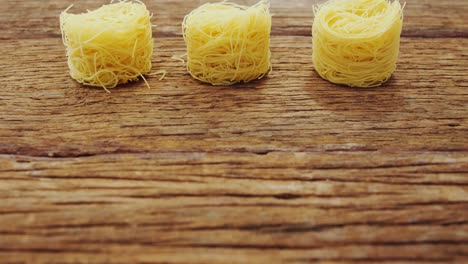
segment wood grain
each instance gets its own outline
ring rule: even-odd
[[[274,26],[272,38],[273,71],[265,80],[233,87],[214,87],[203,85],[188,76],[183,65],[170,57],[184,53],[184,43],[180,36],[180,22],[185,14],[205,1],[158,0],[146,3],[155,14],[155,70],[168,70],[166,79],[149,78],[150,90],[142,83],[133,83],[107,93],[100,89],[82,87],[70,79],[58,28],[58,14],[73,2],[69,1],[7,0],[0,8],[1,47],[0,136],[0,263],[401,263],[468,263],[468,76],[468,2],[463,0],[422,0],[407,2],[399,68],[393,78],[384,87],[366,90],[352,89],[327,83],[314,72],[311,57],[312,1],[300,0],[283,1],[273,0]],[[76,3],[76,10],[98,7],[103,1],[84,0]]]
[[[83,12],[87,10],[96,8],[109,1],[82,0],[78,1],[66,0],[48,0],[44,1],[22,0],[5,0],[6,4],[0,5],[0,11],[3,15],[0,19],[0,30],[4,39],[19,38],[33,38],[56,37],[60,36],[58,14],[74,3],[74,8],[70,12]],[[461,0],[446,0],[442,1],[430,0],[415,0],[406,2],[404,36],[413,37],[468,37],[468,25],[465,18],[468,7],[468,2]],[[294,35],[307,36],[311,35],[311,28],[313,17],[313,4],[325,2],[322,0],[271,0],[272,6],[271,10],[274,15],[273,26],[273,34],[290,36]],[[146,5],[154,14],[153,23],[158,25],[155,33],[160,36],[181,36],[181,24],[185,15],[201,4],[214,1],[204,0],[190,0],[186,1],[176,0],[158,0],[156,1],[146,1]],[[254,4],[257,0],[240,0],[235,3],[244,4]]]

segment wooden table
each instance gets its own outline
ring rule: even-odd
[[[146,2],[154,14],[156,51],[154,58],[155,70],[168,70],[165,80],[149,79],[151,90],[141,82],[118,88],[109,94],[102,90],[82,87],[69,77],[58,25],[58,14],[74,1],[3,0],[0,9],[1,54],[0,129],[0,263],[407,263],[468,263],[468,0],[408,0],[405,11],[405,22],[399,67],[391,81],[382,88],[362,90],[333,85],[319,78],[311,62],[312,0],[271,0],[274,19],[272,46],[274,71],[265,80],[233,87],[213,87],[201,84],[188,76],[183,65],[170,57],[185,53],[179,25],[184,15],[204,1],[163,0]],[[95,8],[107,1],[76,1],[74,12]]]

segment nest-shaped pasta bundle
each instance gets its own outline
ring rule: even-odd
[[[313,60],[315,68],[321,77],[334,83],[343,84],[355,87],[372,87],[381,85],[388,80],[396,69],[396,63],[399,55],[400,39],[403,21],[403,9],[398,0],[393,1],[385,0],[331,0],[319,6],[314,10],[315,16],[313,28]]]
[[[195,78],[201,81],[215,85],[229,85],[241,82],[247,82],[264,77],[271,70],[270,55],[271,14],[269,12],[269,1],[262,0],[255,5],[248,7],[226,2],[202,5],[186,16],[183,22],[183,34],[187,47],[187,71]]]
[[[103,6],[96,10],[81,14],[69,14],[66,9],[60,16],[60,20],[63,42],[67,49],[68,63],[71,77],[80,83],[91,86],[102,87],[106,90],[128,82],[136,80],[140,77],[144,79],[143,75],[149,73],[152,67],[151,60],[153,49],[151,14],[142,2],[121,1]]]

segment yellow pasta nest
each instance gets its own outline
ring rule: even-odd
[[[215,85],[229,85],[241,82],[247,82],[264,77],[271,70],[270,57],[270,46],[271,16],[269,12],[269,1],[262,0],[255,5],[248,7],[226,2],[202,5],[186,16],[183,22],[183,34],[187,47],[187,70],[195,79]]]
[[[152,26],[150,21],[151,15],[144,4],[140,2],[120,1],[103,6],[96,10],[81,14],[69,14],[66,9],[60,16],[61,30],[64,44],[67,48],[68,63],[71,77],[80,83],[91,86],[102,87],[106,90],[128,82],[136,80],[140,77],[144,79],[143,75],[149,73],[151,69],[151,59],[153,51]]]
[[[354,87],[372,87],[381,85],[389,79],[396,68],[396,63],[399,55],[400,39],[403,21],[403,8],[397,0],[392,2],[387,0],[331,0],[314,10],[315,16],[313,28],[313,60],[316,71],[325,79],[335,83],[348,85]]]

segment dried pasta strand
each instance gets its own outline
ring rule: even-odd
[[[396,63],[399,55],[400,39],[403,21],[403,8],[398,0],[393,1],[385,0],[331,0],[314,9],[315,17],[313,27],[313,60],[315,68],[321,77],[334,83],[343,84],[354,87],[373,87],[381,85],[388,80],[396,69]]]
[[[195,79],[215,85],[230,85],[235,83],[252,81],[264,77],[271,69],[270,56],[271,15],[269,11],[269,1],[263,0],[254,5],[249,7],[226,2],[202,5],[186,16],[182,24],[183,34],[187,47],[187,70]]]
[[[161,75],[158,79],[159,81],[163,80],[166,76],[167,75],[167,71],[165,70],[160,70],[155,72],[154,72],[150,74],[148,74],[148,76]]]
[[[149,84],[143,76],[151,71],[152,66],[151,59],[153,51],[152,26],[150,20],[152,16],[143,3],[139,1],[132,1],[122,0],[103,6],[98,9],[81,14],[71,14],[67,13],[71,6],[60,14],[60,23],[63,41],[67,49],[68,64],[71,77],[81,84],[92,86],[101,87],[108,91],[118,85],[138,80],[140,76],[149,88]]]

